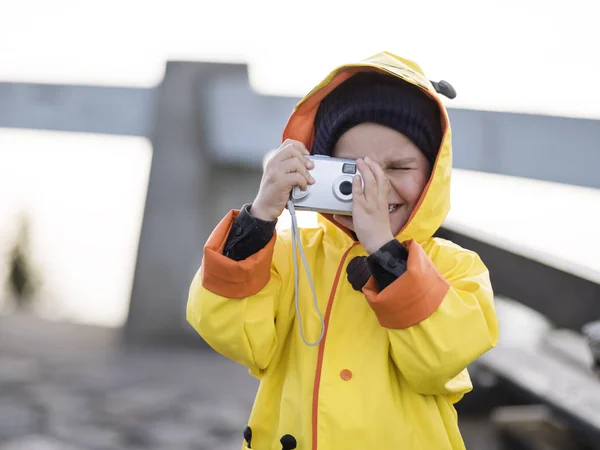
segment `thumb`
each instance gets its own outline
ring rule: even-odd
[[[347,216],[335,214],[334,213],[333,217],[336,222],[345,227],[350,229],[350,230],[354,231],[353,221],[351,216]]]

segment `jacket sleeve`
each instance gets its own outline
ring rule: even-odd
[[[396,366],[408,384],[414,391],[426,395],[446,395],[457,401],[472,388],[466,367],[481,355],[496,345],[498,337],[498,326],[493,301],[493,294],[488,271],[477,254],[463,249],[447,241],[431,239],[426,245],[427,251],[414,241],[408,243],[408,259],[406,272],[380,293],[372,278],[363,290],[381,325],[388,329],[391,356]]]
[[[277,219],[273,221],[267,221],[256,218],[250,214],[251,204],[246,204],[242,208],[234,222],[228,235],[224,247],[223,254],[233,260],[240,261],[256,253],[267,245],[274,236]]]
[[[259,377],[267,369],[277,350],[279,342],[284,339],[291,322],[287,309],[292,295],[289,273],[289,254],[284,241],[275,233],[266,246],[244,260],[236,261],[223,255],[223,248],[239,211],[231,211],[219,224],[209,238],[204,248],[202,264],[190,286],[186,315],[189,323],[213,349],[225,356],[247,367],[253,375]]]

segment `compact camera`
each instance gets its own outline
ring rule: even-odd
[[[313,211],[332,214],[351,215],[352,211],[352,179],[357,172],[356,161],[351,159],[336,158],[327,156],[312,155],[308,158],[313,161],[314,165],[313,169],[309,171],[316,183],[309,185],[306,191],[302,191],[300,187],[296,186],[291,191],[290,198],[296,210]]]

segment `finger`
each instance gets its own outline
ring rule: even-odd
[[[282,177],[282,182],[285,186],[286,190],[289,191],[294,187],[297,186],[301,188],[301,190],[306,191],[308,187],[308,183],[305,177],[299,173],[295,172],[286,174]]]
[[[273,157],[273,165],[288,159],[297,159],[303,162],[303,163],[309,170],[314,168],[314,164],[308,157],[309,155],[304,153],[298,148],[291,143],[289,143],[285,146],[282,146],[277,155]]]
[[[303,143],[299,141],[290,139],[286,139],[282,145],[282,146],[285,145],[290,144],[301,151],[302,155],[303,154],[309,155],[311,153],[309,151]]]
[[[352,182],[352,188],[353,202],[359,202],[363,200],[364,200],[364,193],[362,184],[361,176],[357,174],[358,175],[354,175]]]
[[[297,141],[290,140],[286,140],[282,145],[278,153],[279,160],[289,159],[287,158],[297,157],[303,160],[310,154],[303,144]]]
[[[297,158],[291,158],[283,161],[277,166],[278,170],[284,173],[292,173],[296,172],[302,174],[306,179],[309,184],[313,184],[314,180],[306,167],[306,165]]]
[[[287,144],[283,145],[279,150],[275,159],[278,161],[282,161],[291,158],[297,158],[304,159],[307,157],[299,149],[294,146],[293,142],[288,142]]]
[[[350,229],[354,231],[354,227],[352,217],[350,216],[346,216],[335,214],[334,213],[333,217],[335,221],[336,221],[343,226]]]
[[[362,159],[357,159],[357,165],[364,184],[361,190],[364,194],[368,201],[373,196],[377,196],[377,184],[373,174],[369,165]]]
[[[365,162],[369,165],[372,171],[377,184],[378,190],[378,196],[380,200],[384,200],[387,205],[387,201],[389,192],[389,181],[383,170],[379,164],[369,158],[365,158]]]

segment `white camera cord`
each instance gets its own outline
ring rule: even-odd
[[[305,344],[312,347],[318,345],[321,341],[325,330],[325,326],[323,318],[318,306],[316,294],[314,285],[303,250],[300,238],[294,206],[291,200],[289,200],[287,206],[291,217],[292,237],[292,247],[294,271],[295,308],[298,320],[301,337]],[[311,343],[307,341],[304,335],[301,315],[299,305],[299,295],[298,291],[299,285],[299,279],[298,256],[296,248],[296,244],[299,250],[301,259],[305,269],[313,296],[314,305],[321,324],[321,331],[319,337],[315,342]]]

